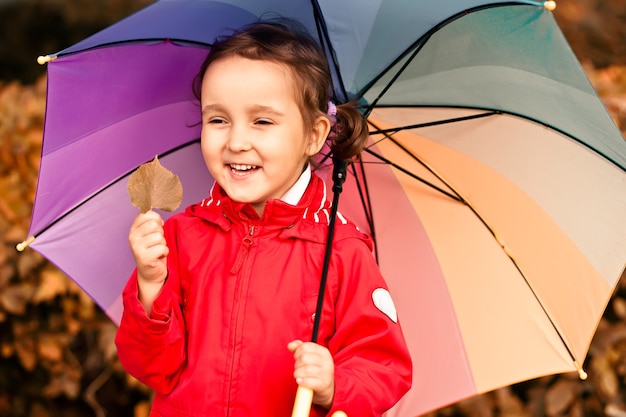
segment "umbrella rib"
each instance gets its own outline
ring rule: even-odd
[[[454,194],[449,193],[409,172],[409,171],[388,160],[370,149],[364,149],[369,153],[421,182],[441,192],[457,201],[461,202],[472,211],[472,212],[489,231],[518,271],[524,280],[558,336],[578,371],[581,379],[588,377],[582,367],[576,359],[571,349],[548,312],[527,279],[525,274],[505,244],[500,238],[492,226],[490,226],[484,218],[470,202],[465,198],[452,186],[416,155],[412,153],[405,147],[398,142],[387,132],[378,128],[375,124],[370,121],[371,125],[378,129],[378,132],[386,136],[386,138],[392,142],[446,185]],[[388,129],[385,131],[390,131],[394,133],[398,131],[394,129]]]
[[[501,114],[501,112],[496,110],[483,113],[473,115],[454,118],[446,119],[435,121],[416,124],[407,125],[393,128],[385,129],[379,129],[369,132],[370,135],[374,135],[379,134],[385,135],[385,138],[381,139],[382,140],[390,138],[387,134],[393,134],[403,130],[407,130],[428,127],[435,126],[443,124],[453,123],[470,120],[482,118]]]
[[[407,169],[393,162],[376,152],[366,148],[364,151],[375,157],[379,159],[386,164],[391,166],[391,167],[395,168],[414,179],[434,189],[456,201],[465,203],[465,201],[459,196],[451,193],[437,186],[418,176]],[[417,162],[423,165],[422,161],[416,159]],[[426,166],[424,165],[425,168],[431,170]],[[394,140],[393,142],[397,144]]]
[[[357,190],[358,190],[361,202],[366,218],[367,223],[370,229],[370,235],[375,244],[374,250],[376,259],[378,262],[378,249],[376,243],[376,235],[373,217],[371,199],[369,192],[369,188],[367,185],[366,174],[364,168],[364,164],[361,159],[360,153],[357,157],[360,168],[360,177],[362,177],[362,182],[359,178],[359,175],[355,167],[355,162],[351,163],[351,168],[353,176],[355,179]],[[323,163],[331,158],[330,154],[324,154],[324,157],[318,162],[320,166],[325,164]]]
[[[130,175],[134,171],[132,170],[120,176],[86,198],[64,213],[49,224],[33,235],[29,236],[26,240],[16,245],[17,251],[23,251],[42,234],[74,212],[91,200],[112,186]],[[160,157],[159,158],[175,152],[181,149],[199,142],[199,138],[180,145],[156,156]]]
[[[378,153],[366,147],[364,151],[377,158],[389,165],[395,168],[416,180],[440,192],[456,201],[466,203],[454,189],[448,185],[446,181],[437,174],[421,160],[407,149],[396,141],[391,135],[380,128],[370,120],[367,122],[377,130],[373,132],[384,134],[386,140],[389,140],[401,149],[414,160],[425,168],[434,175],[454,192],[453,194],[437,186],[418,176],[407,169],[397,164]]]
[[[330,56],[333,68],[339,84],[339,88],[343,96],[342,101],[348,101],[348,94],[344,85],[336,53],[332,45],[328,31],[324,19],[323,20],[321,9],[317,0],[311,0],[317,30],[320,41],[320,45],[327,57]],[[331,76],[331,84],[333,82]],[[334,87],[331,91],[335,91]],[[328,51],[326,48],[327,45]]]
[[[371,131],[370,134],[376,134],[388,132],[394,133],[401,130],[411,129],[432,126],[440,124],[457,122],[467,120],[493,115],[505,115],[520,118],[546,127],[553,130],[558,133],[565,136],[609,161],[617,167],[623,170],[625,170],[617,159],[595,148],[584,142],[572,134],[562,129],[552,125],[543,120],[525,115],[521,113],[514,112],[501,109],[496,110],[488,108],[484,108],[468,106],[437,104],[430,105],[426,104],[387,104],[383,105],[378,105],[376,109],[389,108],[433,108],[482,110],[486,113],[456,118],[446,119],[435,122],[430,122],[422,124],[408,125],[401,128],[393,128],[385,130],[375,131]]]
[[[409,52],[414,48],[419,51],[437,31],[454,21],[467,15],[474,12],[494,7],[498,7],[520,5],[525,5],[525,2],[512,0],[508,2],[503,2],[499,4],[491,4],[479,5],[468,9],[464,9],[453,15],[441,21],[435,25],[404,50],[404,52],[398,54],[397,58],[375,76],[363,87],[356,94],[357,97],[364,97],[367,91],[373,86],[389,71],[404,58],[407,54],[412,53],[412,55],[402,67],[391,82],[387,84],[383,90],[374,101],[375,104],[389,88],[392,83],[397,79],[399,75],[414,58],[417,52]],[[374,106],[374,104],[368,106],[367,115]],[[537,1],[536,5],[542,5],[543,3]]]
[[[377,239],[373,217],[371,199],[364,166],[361,160],[361,155],[359,154],[358,156],[360,168],[360,175],[363,181],[360,181],[354,163],[351,167],[355,180],[361,201],[369,228],[371,237],[374,242],[374,246],[375,258],[378,263],[379,259]]]
[[[423,42],[417,46],[411,54],[411,55],[401,67],[393,76],[389,82],[385,86],[375,99],[374,99],[370,105],[369,103],[365,112],[365,116],[368,117],[382,97],[391,87],[404,71],[408,67],[415,57],[419,53],[430,37],[429,35],[424,38]]]
[[[67,52],[63,50],[55,54],[51,54],[46,57],[53,59],[99,49],[113,46],[131,44],[141,44],[153,42],[155,43],[170,42],[174,44],[185,45],[192,45],[202,47],[211,47],[213,43],[206,43],[206,42],[190,40],[174,38],[136,38],[138,39],[120,40],[102,43],[88,47]]]

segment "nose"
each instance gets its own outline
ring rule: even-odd
[[[250,150],[252,146],[250,139],[250,134],[246,128],[240,124],[233,123],[229,131],[228,138],[228,144],[227,142],[228,149],[234,152],[240,152]]]

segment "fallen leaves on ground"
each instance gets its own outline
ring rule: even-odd
[[[33,250],[17,251],[15,245],[26,238],[33,203],[40,157],[45,105],[46,80],[42,77],[35,85],[24,86],[16,82],[0,83],[0,367],[0,416],[7,417],[82,417],[97,416],[103,409],[110,416],[133,416],[136,407],[144,407],[151,394],[147,388],[135,381],[129,381],[117,358],[113,338],[115,327],[111,321],[73,281]],[[145,413],[135,416],[146,417]]]

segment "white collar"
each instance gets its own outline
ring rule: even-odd
[[[300,200],[304,194],[309,183],[311,178],[311,174],[310,165],[307,164],[306,169],[302,173],[299,178],[293,186],[285,193],[281,199],[284,202],[294,206],[297,205]]]

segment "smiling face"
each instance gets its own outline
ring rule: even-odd
[[[330,129],[327,117],[317,117],[309,127],[305,125],[295,94],[295,87],[292,75],[287,66],[267,61],[254,60],[233,56],[211,63],[204,75],[201,89],[202,123],[201,144],[204,160],[212,176],[233,200],[251,204],[260,216],[268,199],[280,199],[294,184],[300,176],[309,157],[319,152]]]

